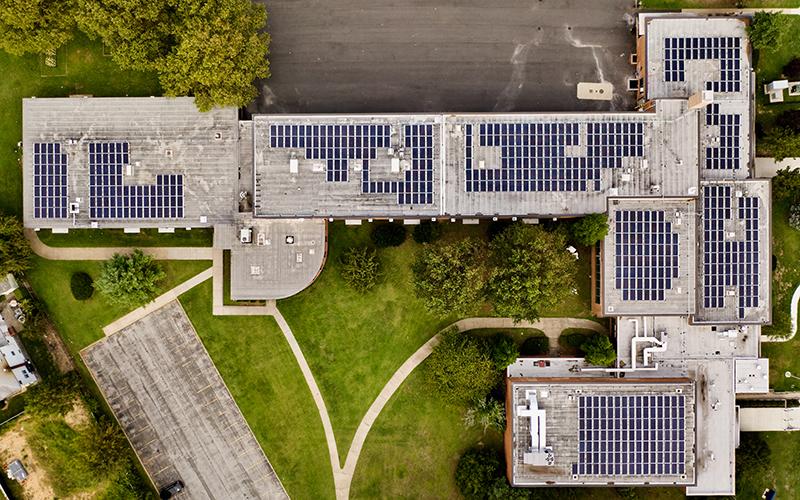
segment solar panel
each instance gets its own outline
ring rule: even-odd
[[[657,210],[620,210],[615,212],[615,288],[622,291],[622,300],[628,301],[655,300],[665,300],[665,291],[672,288],[672,280],[678,277],[679,249],[679,234],[672,232],[672,223],[665,221],[665,212]]]
[[[640,122],[573,123],[553,122],[530,122],[526,123],[485,123],[465,125],[465,188],[467,192],[589,191],[600,191],[600,168],[621,168],[623,158],[643,156],[644,123]],[[476,147],[499,148],[500,165],[480,168],[475,156]],[[579,146],[586,154],[576,154]],[[581,145],[581,137],[586,138]]]
[[[96,219],[175,219],[184,217],[184,203],[183,176],[175,174],[157,175],[155,185],[126,185],[124,181],[124,170],[129,163],[129,143],[89,143],[89,187],[90,191],[89,202],[90,217]]]
[[[68,168],[67,154],[61,151],[61,143],[34,143],[33,148],[33,204],[34,218],[41,219],[55,219],[68,217],[68,186],[67,182]]]
[[[759,237],[758,233],[759,211],[759,200],[755,197],[737,197],[737,218],[744,223],[744,239],[735,242],[725,235],[726,221],[731,221],[733,214],[732,205],[731,186],[704,186],[703,201],[704,239],[703,244],[703,299],[705,308],[721,308],[725,306],[726,287],[733,287],[738,297],[737,317],[742,320],[746,315],[746,308],[759,307]]]
[[[578,461],[572,464],[572,473],[581,476],[603,475],[626,476],[673,476],[685,474],[686,451],[685,446],[685,395],[652,395],[633,395],[579,396]]]
[[[705,169],[738,169],[740,166],[740,138],[741,116],[738,114],[720,114],[720,104],[712,104],[707,107],[706,114],[706,125],[719,127],[719,146],[710,147],[706,147]]]
[[[718,80],[706,82],[706,90],[711,90],[715,92],[739,92],[741,85],[741,42],[739,37],[669,37],[664,39],[664,77],[666,82],[681,82],[685,81],[686,60],[720,60],[720,75]]]

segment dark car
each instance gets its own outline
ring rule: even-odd
[[[178,480],[164,487],[160,491],[160,498],[165,500],[172,498],[183,490],[185,485],[181,480]]]

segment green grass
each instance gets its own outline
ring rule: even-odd
[[[4,422],[9,419],[17,415],[23,411],[25,404],[24,393],[12,397],[7,400],[5,408],[0,408],[0,423]],[[0,433],[2,433],[2,427],[0,427]]]
[[[800,490],[797,479],[797,472],[800,465],[800,456],[797,452],[800,448],[800,432],[769,432],[761,434],[771,449],[771,458],[762,481],[755,484],[738,484],[737,498],[755,499],[760,498],[764,490],[769,487],[775,488],[778,499],[799,499]]]
[[[80,432],[66,424],[62,417],[52,419],[38,419],[28,423],[28,442],[43,467],[47,472],[48,478],[57,496],[65,496],[94,489],[101,479],[88,467],[82,464],[81,454],[85,452],[83,448]]]
[[[86,272],[96,280],[99,276],[103,261],[51,261],[36,257],[31,270],[26,273],[27,277],[69,349],[74,356],[83,348],[103,337],[102,328],[130,311],[130,308],[112,304],[100,294],[96,292],[92,298],[86,301],[77,301],[72,296],[69,285],[71,275],[75,272],[82,271]],[[166,291],[197,274],[210,266],[210,261],[159,261],[168,276],[160,286],[160,291]]]
[[[211,247],[213,243],[213,228],[199,228],[190,230],[182,229],[176,229],[174,233],[158,233],[157,229],[142,229],[140,233],[127,234],[121,229],[75,229],[66,234],[54,234],[49,230],[42,230],[37,233],[41,241],[50,247]]]
[[[752,8],[761,7],[768,8],[791,7],[796,7],[800,6],[800,0],[745,0],[741,1],[731,0],[641,0],[641,8],[648,9],[675,10],[690,8],[739,8],[743,7]]]
[[[12,56],[0,51],[0,72],[3,76],[0,82],[0,128],[3,132],[0,136],[0,178],[4,179],[0,184],[0,212],[19,215],[22,207],[21,197],[22,193],[21,172],[17,144],[21,139],[21,113],[23,97],[56,97],[74,94],[92,94],[98,96],[137,96],[160,95],[161,91],[155,74],[121,70],[107,57],[102,55],[102,45],[98,42],[90,41],[84,34],[76,33],[75,39],[66,46],[66,77],[41,77],[39,55]]]
[[[209,353],[258,440],[290,496],[297,499],[334,498],[332,474],[323,429],[310,392],[290,349],[277,325],[272,317],[215,317],[211,315],[211,282],[207,281],[181,296],[180,300]]]

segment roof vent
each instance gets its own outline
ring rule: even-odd
[[[173,153],[172,149],[166,149],[165,152],[165,154],[167,158],[171,158],[173,157]]]
[[[215,132],[214,135],[214,140],[218,140],[217,141],[222,139],[222,135],[221,132]]]

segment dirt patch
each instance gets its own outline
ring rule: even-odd
[[[28,478],[21,484],[25,498],[31,500],[50,500],[55,497],[53,489],[48,480],[46,473],[32,453],[26,439],[25,426],[29,422],[29,418],[23,417],[9,430],[0,435],[0,461],[5,469],[9,462],[15,459],[21,460],[29,474]]]
[[[60,373],[64,374],[75,369],[75,366],[72,357],[70,356],[65,344],[52,323],[49,318],[45,318],[42,322],[44,331],[43,335],[43,339]]]
[[[71,411],[64,415],[65,422],[72,428],[76,430],[84,427],[90,423],[90,416],[84,404],[79,401],[76,401]]]

